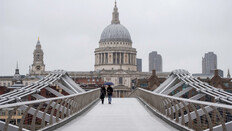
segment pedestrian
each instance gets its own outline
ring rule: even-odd
[[[102,102],[103,105],[104,103],[104,99],[106,94],[106,90],[104,84],[101,88],[101,91],[100,98]]]
[[[111,104],[112,99],[113,89],[109,84],[107,89],[108,99],[108,103]]]

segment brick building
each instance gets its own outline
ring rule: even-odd
[[[132,81],[135,86],[135,88],[142,88],[153,91],[155,89],[162,83],[165,81],[170,73],[168,72],[158,72],[157,74],[156,70],[152,70],[152,74],[150,76],[142,78],[137,78]]]
[[[208,77],[204,79],[203,79],[199,77],[199,78],[201,81],[209,83],[210,85],[215,87],[218,88],[222,89],[228,92],[232,93],[232,78],[229,77],[225,78],[221,77],[218,72],[218,70],[215,70],[214,72],[214,76],[210,78]]]

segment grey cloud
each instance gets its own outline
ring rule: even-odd
[[[102,31],[110,22],[114,1],[104,0],[92,1],[94,0],[25,0],[0,0],[0,58],[1,62],[0,67],[0,75],[13,75],[17,60],[19,62],[21,75],[28,73],[28,66],[32,64],[32,55],[38,36],[39,36],[45,55],[46,70],[54,70],[60,68],[71,71],[88,70],[93,70],[94,60],[94,50],[98,45],[99,38]],[[217,0],[169,0],[126,0],[118,1],[118,5],[121,23],[130,31],[133,42],[133,47],[137,48],[138,52],[137,56],[143,59],[143,71],[148,71],[148,52],[155,50],[161,54],[163,58],[164,71],[170,71],[177,68],[184,68],[192,72],[201,72],[201,57],[208,51],[214,51],[218,56],[218,67],[225,71],[229,68],[232,69],[231,53],[232,29],[232,0],[226,0],[221,1]]]

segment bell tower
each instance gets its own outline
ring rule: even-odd
[[[43,49],[42,51],[41,46],[39,38],[38,37],[37,45],[36,43],[36,48],[33,53],[33,62],[32,66],[30,70],[30,75],[41,75],[45,73],[45,67],[43,59],[43,54],[44,56]]]

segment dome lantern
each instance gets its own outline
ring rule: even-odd
[[[117,9],[117,4],[115,1],[115,4],[112,15],[112,19],[111,24],[106,27],[103,31],[101,35],[101,37],[99,43],[108,42],[121,42],[132,43],[131,37],[129,31],[128,32],[127,28],[120,24],[118,8]]]
[[[120,24],[119,17],[119,15],[116,1],[115,0],[115,5],[114,10],[112,14],[112,19],[111,24]]]

